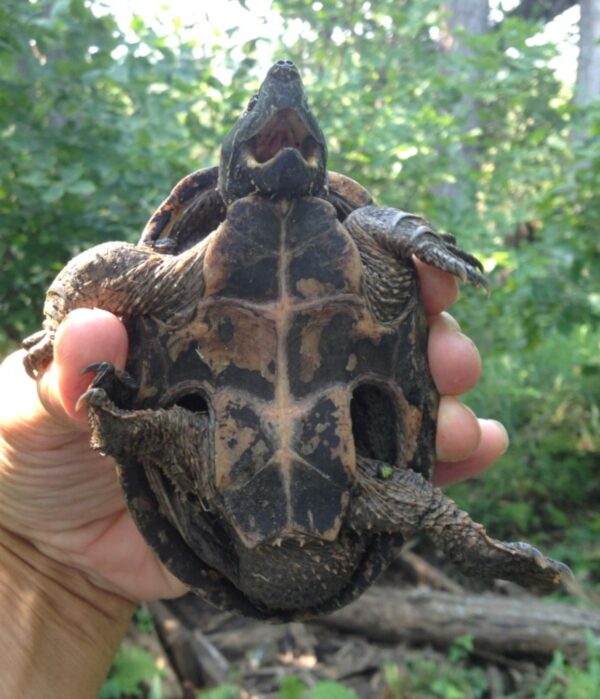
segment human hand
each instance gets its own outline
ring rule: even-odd
[[[9,356],[0,368],[0,384],[4,398],[0,408],[0,510],[2,525],[25,538],[52,559],[81,570],[97,585],[135,600],[177,596],[185,592],[185,587],[166,570],[147,546],[127,513],[115,474],[114,461],[90,449],[86,410],[76,411],[76,402],[88,385],[90,376],[81,376],[80,371],[90,364],[104,359],[123,369],[127,354],[127,335],[119,319],[102,310],[79,309],[68,316],[57,333],[54,360],[37,385],[23,371],[21,351]],[[472,388],[480,376],[480,357],[473,343],[458,331],[458,324],[444,311],[457,297],[457,284],[449,275],[419,263],[424,302],[431,323],[429,358],[434,380],[442,396],[438,417],[437,450],[441,461],[436,470],[435,484],[441,485],[475,475],[493,463],[507,447],[506,431],[495,421],[479,420],[454,397]]]
[[[86,409],[76,410],[76,402],[89,385],[89,376],[80,376],[80,371],[91,363],[102,360],[110,361],[120,368],[124,367],[128,348],[126,330],[118,319],[107,311],[82,309],[73,312],[58,329],[54,350],[54,360],[37,384],[24,372],[22,351],[8,357],[0,367],[0,383],[2,399],[0,403],[0,521],[3,527],[31,542],[35,547],[49,558],[81,571],[97,586],[135,601],[180,596],[187,589],[165,569],[146,544],[127,512],[116,476],[114,461],[91,449]]]
[[[478,419],[470,409],[457,400],[457,396],[467,392],[475,386],[481,375],[481,361],[477,348],[471,340],[460,332],[460,326],[445,310],[458,299],[458,287],[455,277],[415,260],[420,279],[423,301],[430,325],[428,356],[432,377],[441,396],[438,413],[436,440],[437,461],[433,481],[435,485],[440,486],[458,482],[477,475],[493,464],[508,449],[508,435],[502,424],[495,420]]]

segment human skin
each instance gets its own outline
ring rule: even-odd
[[[24,372],[22,351],[10,355],[0,367],[0,614],[3,621],[0,636],[0,696],[82,698],[96,696],[137,601],[180,596],[186,588],[165,569],[142,539],[129,516],[117,482],[113,460],[90,449],[86,410],[76,410],[77,401],[91,380],[80,371],[96,361],[110,361],[122,369],[127,357],[127,334],[118,318],[102,310],[79,309],[68,316],[57,332],[53,363],[36,385]],[[476,385],[482,367],[476,346],[459,331],[458,324],[445,311],[457,298],[457,285],[450,275],[418,263],[423,299],[430,320],[429,359],[433,378],[442,397],[438,416],[436,485],[442,485],[476,475],[492,464],[506,449],[508,442],[505,429],[494,420],[480,420],[456,398]]]

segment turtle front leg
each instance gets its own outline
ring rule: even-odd
[[[354,239],[362,254],[370,256],[374,255],[373,246],[377,246],[398,258],[409,259],[413,255],[429,265],[448,272],[462,280],[476,286],[489,287],[489,283],[482,273],[482,265],[475,257],[457,247],[453,236],[438,233],[426,220],[416,215],[396,209],[371,205],[356,210],[349,215],[344,223]]]
[[[82,253],[69,262],[52,283],[47,293],[44,309],[43,330],[24,340],[23,346],[27,353],[24,359],[24,365],[29,375],[35,378],[42,373],[52,358],[56,330],[68,313],[77,308],[101,308],[123,318],[144,314],[149,314],[172,323],[176,322],[179,313],[190,307],[190,300],[201,296],[204,286],[204,254],[202,246],[196,246],[177,256],[165,256],[147,249],[120,242],[100,244]]]
[[[406,540],[419,532],[425,533],[449,558],[461,571],[472,577],[488,580],[498,578],[513,581],[539,593],[547,593],[557,588],[565,578],[572,575],[568,567],[561,563],[546,557],[530,544],[519,542],[507,543],[490,538],[482,525],[475,522],[450,499],[419,474],[409,469],[392,468],[386,463],[362,458],[359,462],[357,492],[353,498],[349,521],[355,529],[400,533]]]
[[[218,166],[194,172],[188,175],[177,184],[148,221],[141,235],[140,244],[145,245],[158,252],[165,254],[175,254],[198,242],[211,232],[225,217],[225,206],[217,188],[218,176]]]
[[[91,440],[92,447],[115,458],[118,463],[125,464],[135,461],[156,465],[156,469],[166,475],[179,492],[197,495],[202,483],[209,474],[198,468],[198,464],[208,464],[208,415],[189,411],[177,405],[159,409],[126,409],[119,406],[129,404],[138,385],[127,371],[118,370],[110,362],[100,362],[87,367],[83,373],[96,372],[95,376],[87,391],[80,397],[78,404],[86,404],[92,433]]]
[[[168,541],[161,540],[164,520],[168,521],[178,532],[198,559],[191,559],[195,567],[205,569],[204,560],[222,570],[227,569],[227,562],[214,544],[212,532],[203,519],[202,513],[207,509],[211,494],[209,471],[210,456],[209,421],[207,414],[188,410],[178,405],[157,409],[122,409],[112,399],[132,390],[133,382],[128,373],[117,370],[109,363],[88,366],[89,371],[98,372],[88,390],[79,400],[88,405],[88,415],[92,432],[91,446],[104,454],[112,456],[118,464],[121,485],[125,493],[130,512],[139,527],[164,562],[171,555]]]

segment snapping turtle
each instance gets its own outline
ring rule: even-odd
[[[327,172],[325,139],[308,105],[298,71],[291,61],[277,62],[223,144],[220,166],[192,174],[180,183],[152,217],[137,246],[119,242],[100,245],[74,258],[47,291],[44,329],[24,342],[28,372],[36,376],[50,359],[55,329],[68,312],[76,307],[99,306],[124,318],[131,338],[127,372],[104,362],[87,368],[96,375],[83,399],[89,407],[93,446],[115,458],[128,507],[140,530],[166,566],[194,591],[219,607],[262,619],[285,620],[328,612],[356,598],[388,563],[395,546],[418,531],[426,532],[464,571],[480,578],[507,578],[544,591],[557,585],[565,568],[526,544],[497,542],[429,482],[433,466],[437,394],[426,363],[427,328],[412,255],[475,285],[486,286],[479,262],[417,215],[374,205],[367,191],[347,177]]]

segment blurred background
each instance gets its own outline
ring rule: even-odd
[[[220,142],[274,60],[283,57],[296,61],[330,147],[330,168],[353,177],[369,188],[378,202],[426,215],[437,228],[455,234],[461,246],[482,258],[493,285],[491,297],[467,289],[453,312],[481,349],[484,361],[484,379],[466,400],[481,416],[501,419],[509,429],[512,447],[499,464],[478,480],[448,490],[498,538],[527,539],[572,566],[582,590],[580,600],[597,599],[600,582],[600,326],[600,0],[536,0],[319,0],[190,2],[70,0],[2,0],[0,16],[0,353],[7,353],[40,324],[44,292],[53,277],[73,254],[104,240],[137,239],[147,219],[176,182],[188,172],[217,163]],[[553,693],[517,696],[589,698],[600,695]],[[397,696],[493,696],[492,694],[409,694]],[[600,686],[600,656],[596,656],[594,687]]]

